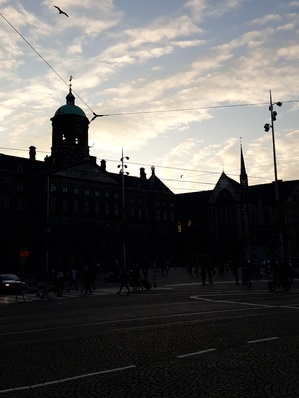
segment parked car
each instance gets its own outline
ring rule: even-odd
[[[25,286],[25,282],[22,282],[17,275],[13,274],[0,274],[0,294],[16,294],[20,292],[20,289],[23,289]]]

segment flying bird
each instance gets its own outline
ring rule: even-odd
[[[69,17],[68,14],[61,10],[58,6],[54,6],[59,12],[59,14],[63,14],[67,16],[68,17]]]

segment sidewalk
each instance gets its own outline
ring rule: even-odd
[[[193,278],[190,278],[186,269],[176,268],[170,268],[168,275],[164,271],[164,276],[163,278],[160,268],[156,273],[156,279],[154,275],[154,269],[150,267],[148,275],[148,280],[154,289],[154,281],[156,280],[156,287],[159,288],[171,285],[196,284],[202,284],[202,280],[200,274],[199,276],[193,275]],[[119,287],[119,282],[109,282],[104,280],[104,275],[98,275],[96,284],[98,289],[102,289],[114,287],[116,288]],[[230,274],[228,275],[220,276],[217,270],[216,273],[213,277],[213,282],[217,284],[218,283],[228,283],[235,284],[235,276]],[[268,280],[267,276],[260,279],[252,280],[253,283],[258,282],[264,282]],[[240,269],[239,271],[239,280],[240,286],[242,283],[242,274]],[[206,283],[208,284],[207,278]]]

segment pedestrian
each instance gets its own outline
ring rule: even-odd
[[[207,271],[206,266],[207,265],[203,264],[201,266],[201,271],[202,285],[206,285],[206,277]]]
[[[193,276],[192,267],[193,269],[192,265],[191,260],[188,266],[188,272],[189,278],[193,279]]]
[[[139,289],[143,289],[143,287],[141,283],[141,278],[139,268],[137,264],[133,264],[132,275],[132,287],[134,291],[135,291]]]
[[[168,275],[170,267],[170,263],[167,259],[166,264],[166,275]]]
[[[63,272],[59,272],[58,271],[56,280],[57,282],[57,295],[61,297],[64,289],[64,276]]]
[[[90,296],[92,294],[91,283],[91,277],[90,270],[88,266],[86,266],[81,276],[81,281],[82,285],[81,294],[82,294],[84,290],[85,294],[84,292],[85,296],[89,290],[89,292]]]
[[[120,270],[119,274],[120,278],[120,287],[118,292],[116,293],[119,294],[120,294],[124,285],[127,289],[127,294],[130,294],[130,290],[128,284],[129,280],[128,273],[126,269],[122,267]]]
[[[77,279],[77,272],[74,268],[72,271],[71,269],[70,276],[70,282],[68,288],[68,293],[71,289],[72,285],[74,285],[76,290],[78,290]]]
[[[231,271],[232,273],[235,277],[235,282],[238,286],[239,283],[238,274],[239,271],[238,270],[238,265],[236,260],[234,258],[230,263]]]
[[[248,260],[246,265],[245,266],[245,271],[246,283],[250,289],[252,286],[251,278],[252,276],[252,265],[250,260]]]
[[[94,268],[92,268],[88,271],[90,271],[90,278],[91,286],[93,290],[96,290],[96,287],[95,282],[97,279],[96,273]]]
[[[208,280],[209,284],[213,284],[213,272],[214,270],[212,265],[210,261],[207,264],[207,268],[206,266],[208,276]]]

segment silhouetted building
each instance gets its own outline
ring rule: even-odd
[[[175,237],[174,195],[155,174],[154,167],[150,177],[146,178],[145,168],[141,168],[139,178],[108,172],[106,168],[106,161],[102,159],[99,167],[96,162],[96,158],[89,155],[88,134],[89,122],[83,110],[75,105],[75,99],[70,88],[65,104],[58,109],[52,119],[52,141],[51,154],[42,161],[36,160],[36,149],[33,145],[29,149],[29,159],[0,154],[0,237],[1,241],[0,272],[17,272],[21,274],[39,273],[43,268],[71,270],[75,266],[78,270],[85,265],[95,265],[99,262],[107,271],[122,262],[123,252],[122,248],[125,240],[127,264],[137,262],[142,266],[154,260],[161,261],[165,258],[171,258],[173,250],[172,244]],[[123,204],[125,204],[125,223],[123,215]]]

